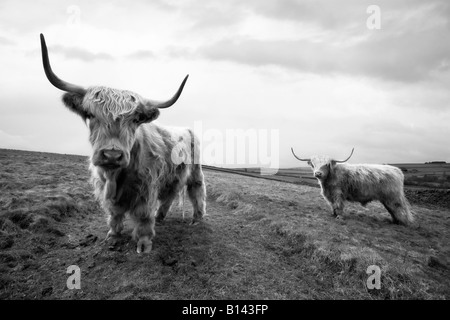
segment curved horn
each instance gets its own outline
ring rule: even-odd
[[[189,76],[190,75],[186,75],[178,90],[173,97],[168,100],[164,102],[160,102],[156,101],[148,100],[152,107],[158,108],[160,109],[167,108],[173,105],[178,99],[181,94],[185,84]]]
[[[66,82],[57,77],[53,72],[50,65],[47,48],[44,36],[43,34],[40,34],[41,47],[43,64],[45,73],[47,77],[51,84],[60,89],[64,91],[81,94],[82,95],[86,94],[86,90],[82,87]]]
[[[336,163],[343,163],[349,160],[353,153],[354,149],[353,147],[350,155],[347,159],[346,159],[342,161],[334,160]]]
[[[309,161],[312,159],[302,159],[296,156],[296,154],[295,154],[293,149],[291,146],[291,151],[295,158],[301,161]]]

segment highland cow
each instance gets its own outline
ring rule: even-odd
[[[291,147],[294,157],[301,161],[307,161],[311,168],[321,187],[322,195],[332,208],[334,217],[338,217],[343,214],[344,206],[344,201],[357,202],[364,206],[368,203],[376,200],[381,202],[392,217],[394,223],[406,225],[413,222],[413,218],[408,201],[405,197],[403,188],[404,184],[404,176],[402,172],[399,168],[388,165],[366,164],[349,164],[345,163],[353,155],[354,148],[348,158],[341,161],[332,159],[327,156],[314,156],[308,159],[298,158]]]
[[[133,92],[97,86],[86,88],[65,82],[56,76],[51,69],[44,37],[41,33],[41,45],[44,70],[49,81],[56,87],[66,92],[62,99],[67,108],[79,115],[87,124],[90,134],[89,140],[93,148],[93,153],[90,159],[91,180],[95,195],[108,217],[109,230],[107,239],[119,236],[123,228],[124,215],[128,213],[134,222],[133,237],[137,243],[137,253],[151,252],[155,221],[162,221],[166,215],[178,193],[186,186],[187,193],[193,205],[193,223],[200,221],[205,213],[205,183],[199,159],[199,140],[190,129],[169,129],[153,122],[160,114],[160,109],[167,108],[174,104],[180,96],[188,76],[186,76],[175,95],[164,103],[146,99]]]

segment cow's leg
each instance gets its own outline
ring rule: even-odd
[[[200,164],[194,164],[190,179],[188,179],[187,184],[187,189],[188,195],[193,206],[193,219],[192,224],[202,220],[206,210],[206,190],[204,181],[204,177],[201,168]]]
[[[126,211],[120,208],[117,208],[111,207],[106,209],[106,210],[108,214],[108,224],[110,229],[109,230],[106,237],[106,240],[111,239],[109,238],[120,236],[120,234],[123,229],[123,220]]]
[[[180,188],[179,189],[178,185],[173,185],[173,187],[172,187],[165,192],[164,197],[165,198],[160,199],[160,205],[156,216],[156,220],[158,223],[163,221],[167,214],[173,202],[177,196]]]
[[[408,225],[414,221],[414,218],[410,210],[410,207],[408,202],[404,195],[403,190],[396,192],[391,192],[390,194],[386,194],[380,201],[384,206],[391,216],[394,224]]]
[[[396,203],[387,201],[383,201],[382,203],[387,211],[389,212],[393,220],[393,223],[396,224],[400,224],[401,222],[398,218],[398,212],[397,214],[398,209],[402,206],[398,203]]]
[[[155,235],[155,214],[157,203],[156,195],[153,195],[149,201],[143,201],[137,204],[130,212],[130,216],[134,222],[135,226],[133,232],[133,238],[137,243],[137,253],[147,253],[151,251],[152,247],[152,240]]]
[[[334,194],[332,198],[331,204],[333,212],[333,216],[336,218],[341,218],[344,208],[344,201],[341,194]]]

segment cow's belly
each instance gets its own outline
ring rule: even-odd
[[[375,200],[373,194],[365,193],[364,190],[359,190],[356,192],[352,192],[354,193],[347,194],[346,200],[352,202],[359,202],[364,205],[371,201]]]

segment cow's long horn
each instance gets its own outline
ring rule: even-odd
[[[82,95],[86,94],[86,90],[82,87],[66,82],[57,77],[52,70],[50,65],[47,48],[44,36],[43,34],[40,34],[41,46],[43,64],[46,76],[50,82],[56,87],[64,91],[75,93]]]
[[[294,152],[293,148],[291,146],[291,151],[295,158],[301,161],[309,161],[312,159],[302,159],[297,156],[296,155]]]
[[[173,97],[168,100],[164,102],[160,102],[151,100],[148,100],[151,107],[159,108],[160,109],[167,108],[171,106],[177,101],[181,94],[185,84],[189,76],[188,74],[184,79],[180,86],[178,90]]]
[[[337,160],[333,160],[337,163],[343,163],[349,160],[353,153],[354,149],[353,147],[350,155],[347,159],[341,161]]]

